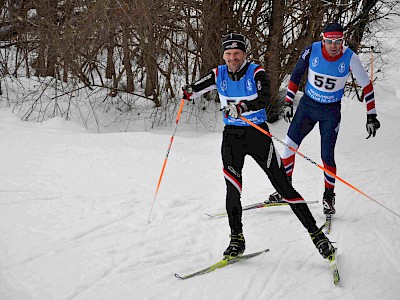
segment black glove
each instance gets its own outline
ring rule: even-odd
[[[247,106],[244,102],[240,102],[237,104],[231,104],[227,106],[224,107],[223,110],[226,116],[227,118],[228,116],[228,115],[234,118],[238,118],[242,115],[241,114],[247,111]]]
[[[377,115],[375,114],[368,114],[367,116],[366,129],[369,135],[368,136],[366,139],[370,138],[371,136],[375,137],[377,129],[381,128],[380,127],[380,122],[376,119]]]
[[[283,106],[283,117],[285,121],[290,123],[293,117],[293,102],[291,102],[285,101],[284,105]]]
[[[193,91],[193,87],[192,89],[191,85],[187,84],[182,87],[183,95],[183,99],[188,100],[190,100],[191,95],[192,97]]]

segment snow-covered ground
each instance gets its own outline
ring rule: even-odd
[[[225,187],[220,156],[221,130],[214,132],[199,132],[183,122],[179,125],[151,217],[151,223],[147,221],[172,129],[101,134],[90,132],[77,124],[57,118],[41,123],[24,122],[7,110],[0,110],[0,299],[246,299],[400,299],[400,263],[400,218],[342,183],[337,181],[337,211],[330,239],[336,241],[342,281],[339,287],[333,285],[327,262],[323,260],[313,245],[307,232],[288,207],[258,209],[243,213],[244,231],[248,253],[268,248],[271,252],[212,273],[184,281],[175,278],[174,273],[184,274],[201,269],[219,260],[229,241],[229,227],[226,218],[210,219],[204,213],[224,211]],[[378,114],[381,125],[376,137],[366,140],[365,118],[365,104],[353,99],[344,99],[342,107],[342,123],[336,151],[338,175],[386,207],[400,215],[399,158],[400,69],[394,63],[384,79],[375,84]],[[323,171],[297,156],[293,185],[308,200],[321,200],[323,191]],[[248,157],[244,170],[243,205],[263,201],[274,189],[253,160]],[[319,132],[316,127],[302,144],[300,151],[320,164]],[[270,126],[270,131],[280,139],[284,139],[288,125],[282,120]],[[309,206],[320,226],[324,221],[321,203]],[[280,151],[283,147],[275,143]]]

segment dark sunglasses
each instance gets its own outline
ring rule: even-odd
[[[344,38],[343,40],[343,38],[335,39],[330,39],[324,38],[324,40],[327,44],[331,44],[335,43],[333,44],[338,45],[342,43],[343,43]]]

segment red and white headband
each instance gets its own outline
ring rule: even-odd
[[[338,39],[343,38],[343,32],[335,31],[333,32],[327,32],[323,33],[323,37],[325,38],[334,39]]]

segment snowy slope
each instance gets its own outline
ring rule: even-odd
[[[396,299],[400,291],[400,259],[397,254],[400,244],[400,218],[341,183],[337,184],[337,214],[331,239],[337,242],[343,284],[339,287],[333,287],[326,263],[316,251],[306,231],[288,208],[267,208],[245,213],[243,219],[248,253],[270,247],[270,252],[246,262],[187,281],[174,279],[174,272],[182,274],[202,268],[219,259],[228,242],[229,227],[225,218],[209,220],[203,213],[224,210],[225,186],[221,170],[220,151],[221,133],[200,133],[186,129],[178,130],[149,225],[147,220],[160,170],[169,141],[170,132],[149,132],[93,134],[76,125],[57,119],[40,124],[23,122],[7,111],[0,111],[0,299],[307,299]],[[394,88],[389,81],[378,84],[379,116],[382,126],[375,138],[366,140],[364,104],[347,98],[343,104],[343,118],[337,152],[338,175],[389,208],[400,214],[398,178],[400,128],[396,125],[400,107],[400,88]],[[298,156],[294,177],[294,185],[307,200],[320,200],[323,188],[322,171]],[[243,205],[263,200],[272,190],[270,182],[256,179],[262,173],[249,157],[245,164]],[[300,148],[303,153],[319,163],[319,136],[316,128]],[[271,126],[271,132],[281,139],[288,125],[281,121]],[[319,224],[323,223],[321,204],[310,206]]]
[[[199,277],[184,281],[175,278],[174,273],[183,274],[200,269],[220,259],[229,241],[229,227],[226,218],[210,219],[203,213],[224,210],[225,188],[220,157],[221,130],[213,133],[198,132],[183,124],[179,125],[151,218],[151,224],[147,222],[157,182],[172,130],[99,134],[89,132],[78,125],[57,118],[40,124],[23,122],[8,111],[0,110],[0,299],[270,299],[400,299],[400,258],[397,253],[400,248],[400,218],[342,183],[337,183],[337,214],[330,239],[337,242],[342,282],[340,286],[334,286],[326,263],[315,249],[306,231],[288,207],[261,209],[244,213],[243,220],[248,254],[268,247],[271,251],[248,261]],[[400,109],[400,79],[398,65],[393,65],[383,81],[376,83],[378,116],[382,126],[375,138],[366,140],[365,121],[365,104],[348,98],[343,101],[341,130],[336,150],[338,175],[386,207],[400,214],[399,154],[400,129],[397,122]],[[294,176],[294,186],[308,200],[321,200],[323,189],[322,171],[298,156]],[[249,157],[244,168],[243,205],[264,200],[273,190],[267,178]],[[300,151],[320,164],[319,135],[316,127],[302,144]],[[270,126],[270,131],[279,138],[284,139],[288,124],[280,121]],[[319,225],[323,223],[322,205],[309,205]]]

